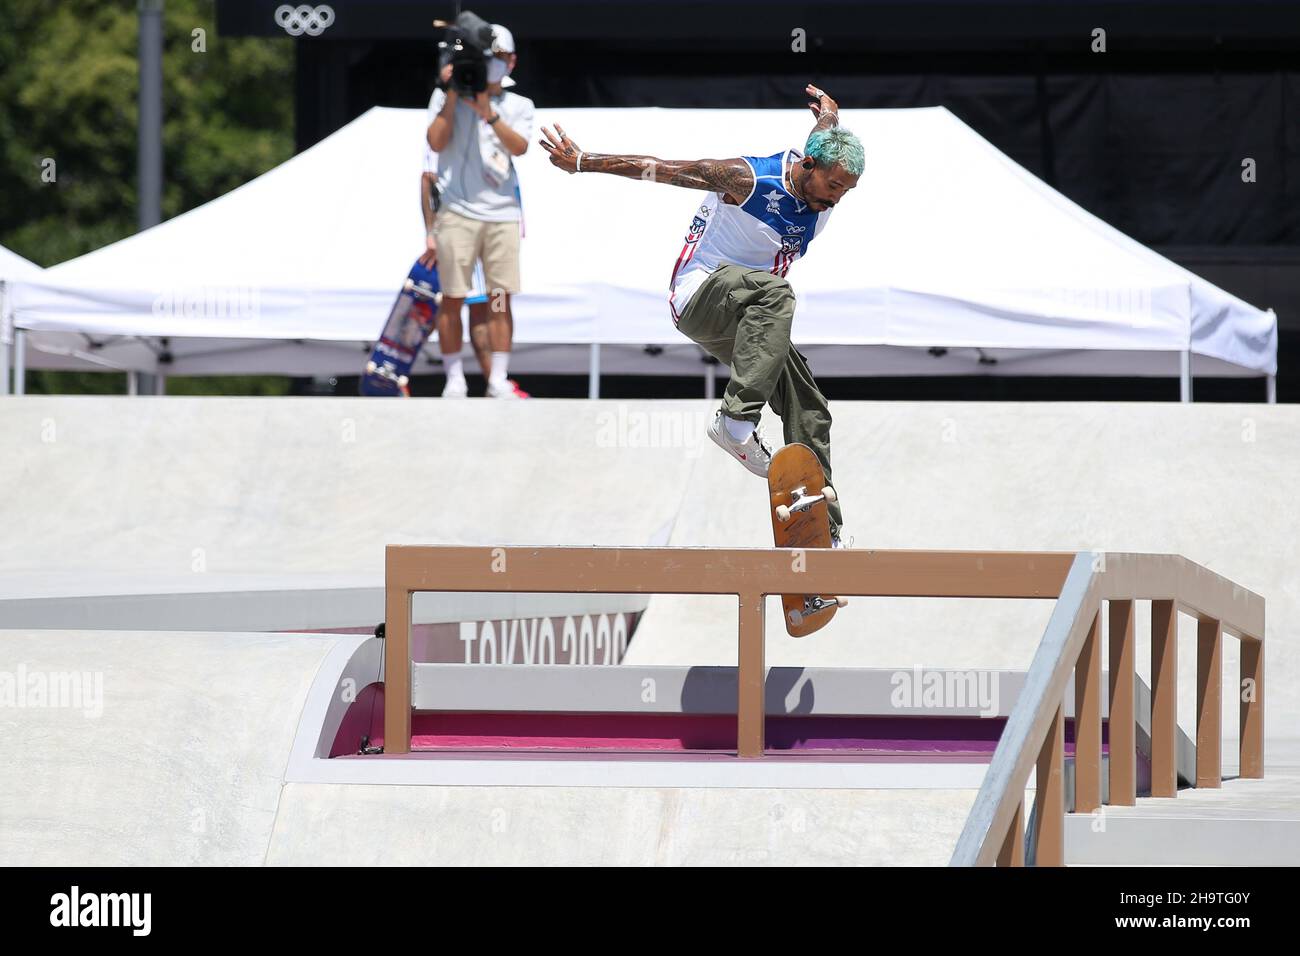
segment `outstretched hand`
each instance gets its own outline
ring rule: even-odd
[[[577,163],[581,150],[564,131],[557,122],[554,132],[544,126],[542,127],[543,139],[539,140],[540,145],[549,153],[552,164],[561,169],[571,174],[577,172]]]
[[[813,99],[808,104],[816,120],[820,120],[825,112],[838,116],[838,104],[827,95],[824,91],[810,83],[805,90],[806,94]]]

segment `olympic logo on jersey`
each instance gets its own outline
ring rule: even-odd
[[[305,4],[296,7],[286,4],[278,7],[274,15],[276,22],[291,36],[299,36],[305,34],[309,36],[320,36],[335,20],[335,13],[332,7],[325,5],[314,7]]]

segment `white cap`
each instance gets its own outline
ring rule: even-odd
[[[504,53],[511,54],[516,52],[515,45],[512,33],[505,26],[498,24],[492,24],[491,28],[493,33],[492,53]]]
[[[512,33],[505,26],[498,24],[492,24],[493,36],[493,52],[512,54],[516,52]],[[506,88],[516,85],[514,80],[508,75],[501,80],[502,87]]]

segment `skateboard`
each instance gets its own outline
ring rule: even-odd
[[[813,451],[806,445],[795,443],[783,447],[776,452],[770,464],[768,478],[771,516],[775,545],[780,548],[830,548],[832,543],[827,503],[836,501],[835,489],[827,485],[822,467]],[[833,595],[782,595],[783,616],[788,634],[795,637],[807,636],[824,627],[847,600]]]
[[[437,307],[441,298],[440,284],[436,269],[427,269],[417,260],[408,275],[365,367],[365,373],[360,382],[360,394],[375,396],[409,396],[408,386],[411,369],[434,326]]]

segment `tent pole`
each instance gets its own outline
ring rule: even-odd
[[[598,399],[600,395],[600,343],[592,343],[590,347],[589,362],[589,399]]]
[[[14,374],[13,395],[25,395],[25,330],[14,328]]]
[[[162,132],[163,102],[163,68],[162,61],[163,39],[163,0],[138,0],[138,93],[137,176],[138,226],[141,231],[161,223],[161,209],[163,166]]]
[[[13,327],[8,314],[6,299],[6,283],[0,279],[0,395],[9,395],[10,383],[11,339]]]
[[[139,393],[139,375],[137,371],[133,369],[127,372],[127,392],[128,396],[137,396]]]
[[[1276,374],[1266,376],[1266,400],[1268,404],[1276,404],[1277,399],[1276,394]]]
[[[154,376],[154,394],[158,396],[166,396],[166,385],[167,375],[159,373]]]
[[[1189,404],[1192,400],[1191,357],[1190,350],[1185,350],[1180,353],[1180,401]]]

